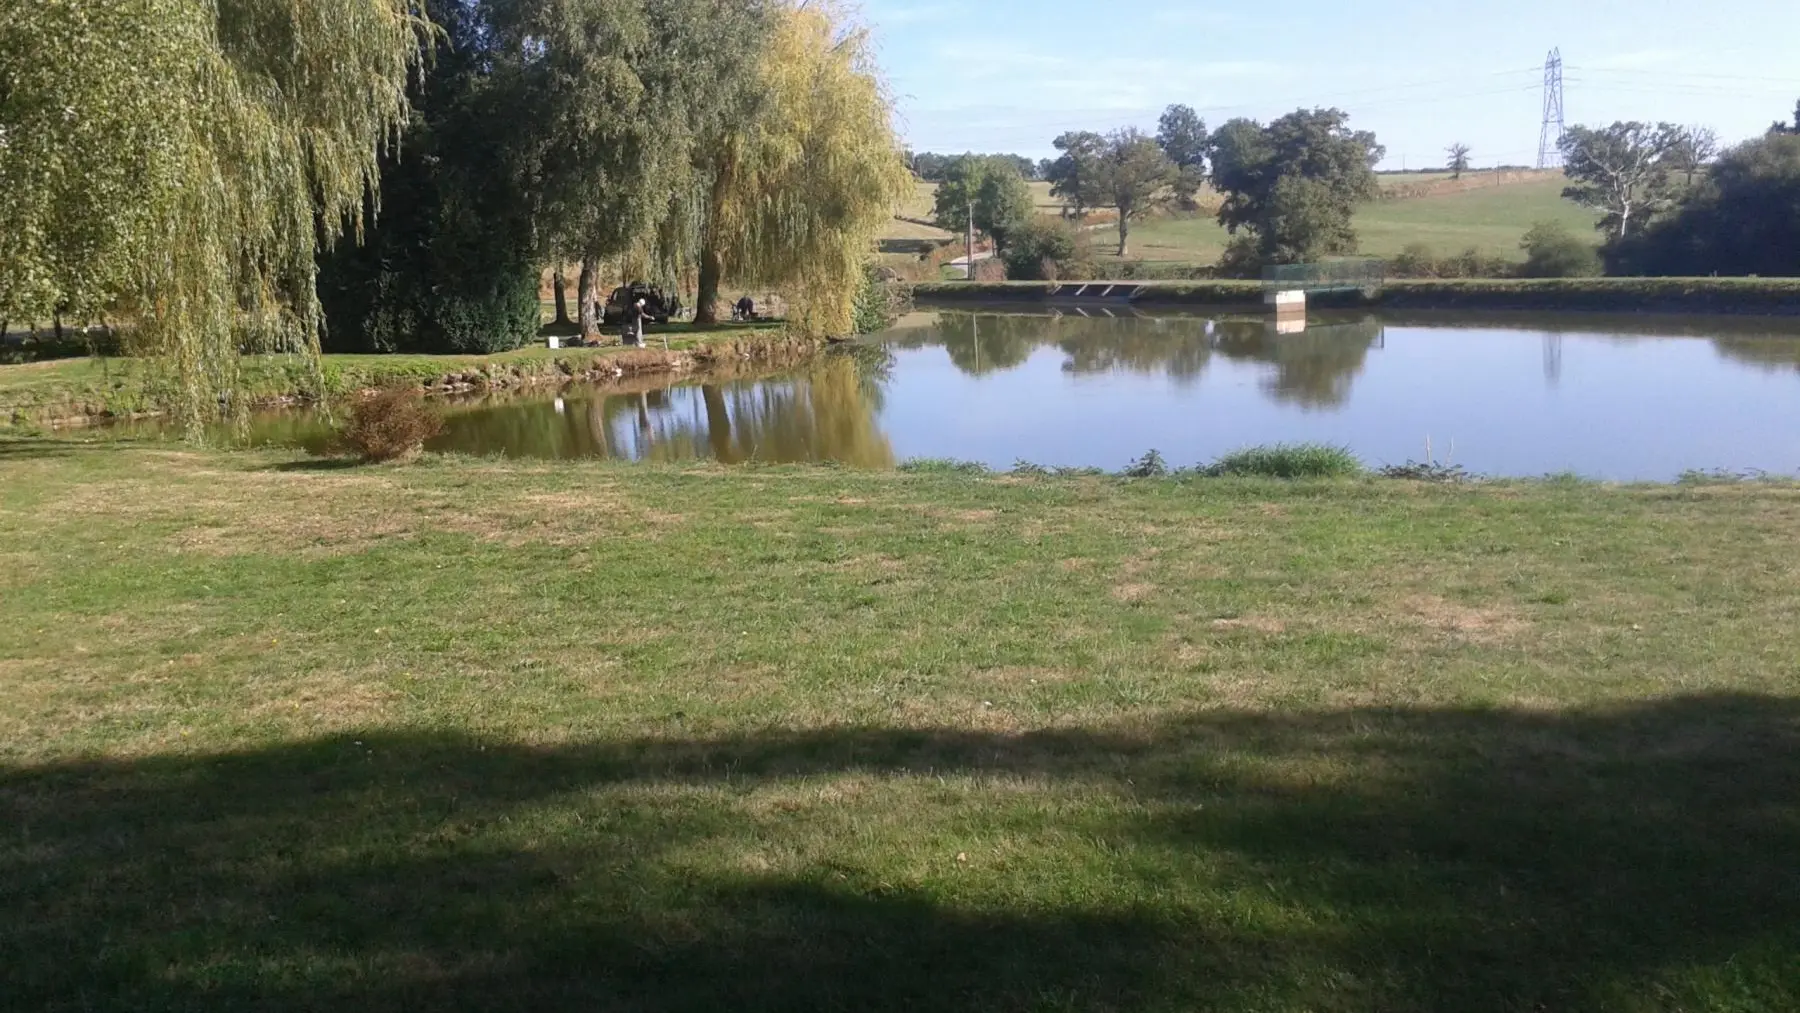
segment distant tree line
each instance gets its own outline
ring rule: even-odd
[[[929,152],[907,152],[905,156],[909,167],[918,179],[929,182],[941,182],[947,178],[953,164],[972,159],[990,160],[1009,163],[1020,177],[1029,181],[1043,180],[1043,170],[1047,162],[1034,160],[1018,154],[987,154],[965,153],[961,155],[954,155]]]
[[[1134,128],[1068,132],[1054,139],[1058,157],[1032,166],[1026,158],[1011,155],[913,156],[915,173],[935,175],[939,183],[934,213],[936,224],[959,234],[971,224],[990,241],[1012,277],[1049,277],[1088,269],[1088,221],[1099,214],[1109,215],[1119,258],[1129,257],[1133,224],[1161,211],[1199,212],[1201,191],[1210,184],[1220,198],[1217,219],[1234,236],[1224,267],[1231,272],[1254,273],[1264,264],[1297,262],[1355,253],[1358,244],[1351,220],[1357,205],[1378,195],[1374,168],[1385,152],[1372,133],[1350,129],[1347,114],[1337,109],[1301,110],[1266,124],[1246,119],[1231,120],[1213,132],[1191,106],[1172,105],[1161,115],[1154,137]],[[1042,178],[1062,205],[1062,222],[1039,216],[1026,182]]]

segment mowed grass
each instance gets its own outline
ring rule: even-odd
[[[1380,201],[1366,206],[1355,217],[1362,254],[1391,259],[1413,243],[1423,243],[1445,258],[1472,248],[1519,263],[1525,258],[1519,244],[1524,234],[1538,222],[1556,222],[1598,245],[1601,237],[1594,227],[1598,217],[1561,197],[1566,181],[1557,175],[1497,176],[1475,172],[1468,177],[1468,190]],[[1156,217],[1134,224],[1129,259],[1192,265],[1215,265],[1230,238],[1209,209],[1195,214]],[[929,220],[936,185],[919,181],[903,215]],[[1382,175],[1381,184],[1388,189],[1428,184],[1449,185],[1449,174],[1409,174]],[[1093,247],[1101,263],[1116,263],[1116,230],[1109,226],[1092,232]],[[1042,214],[1058,214],[1061,203],[1049,195],[1049,183],[1032,183]],[[930,230],[896,219],[890,239],[928,238]],[[1216,204],[1217,195],[1206,189],[1198,197],[1205,208]]]
[[[1519,241],[1534,224],[1545,221],[1563,223],[1575,234],[1599,243],[1595,215],[1560,197],[1564,184],[1560,179],[1548,178],[1415,198],[1389,200],[1366,205],[1355,216],[1361,254],[1391,259],[1412,243],[1424,243],[1441,256],[1450,256],[1471,248],[1519,262],[1525,258]],[[1216,264],[1230,237],[1211,214],[1203,214],[1150,219],[1133,225],[1130,259],[1194,264]],[[1116,235],[1111,230],[1094,233],[1094,247],[1106,262],[1116,250]]]
[[[659,1010],[1773,1011],[1800,1008],[1800,655],[1800,488],[1773,484],[1624,488],[1565,483],[1448,487],[1383,481],[1149,480],[539,464],[431,458],[409,467],[349,468],[310,459],[124,443],[0,440],[0,991],[8,1008],[40,1010]]]

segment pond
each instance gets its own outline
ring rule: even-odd
[[[1612,480],[1668,480],[1688,470],[1800,472],[1800,321],[1532,315],[1315,316],[1300,333],[1280,333],[1262,317],[1039,315],[945,312],[913,314],[890,331],[789,373],[617,391],[571,388],[557,394],[458,402],[432,449],[522,457],[827,461],[880,469],[914,458],[955,458],[1005,469],[1022,460],[1049,466],[1119,468],[1154,447],[1173,465],[1198,464],[1247,445],[1307,441],[1343,445],[1372,466],[1432,458],[1491,476],[1532,476],[1566,472]],[[281,413],[255,422],[255,440],[321,447],[329,436],[324,422],[310,413]]]

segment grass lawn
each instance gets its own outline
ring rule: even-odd
[[[1435,488],[1395,482],[1158,481],[427,460],[409,467],[345,468],[302,458],[99,442],[0,439],[0,991],[16,1010],[665,1010],[1768,1011],[1800,1009],[1800,656],[1800,488],[1777,485],[1621,488],[1554,483]]]
[[[1598,245],[1601,236],[1593,229],[1596,216],[1561,198],[1562,180],[1546,179],[1423,197],[1385,201],[1364,206],[1354,219],[1363,255],[1391,258],[1416,241],[1429,245],[1441,256],[1453,255],[1471,247],[1521,262],[1520,238],[1538,221],[1558,221]],[[1230,237],[1210,214],[1153,219],[1133,225],[1131,259],[1200,264],[1215,264]],[[1094,233],[1094,246],[1106,262],[1116,250],[1116,232],[1107,230]]]

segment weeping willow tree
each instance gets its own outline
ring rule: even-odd
[[[406,119],[408,84],[430,30],[415,0],[0,0],[0,255],[0,317],[40,319],[59,314],[90,318],[106,313],[123,325],[128,347],[167,363],[190,426],[228,403],[242,351],[294,351],[316,355],[321,316],[315,289],[315,254],[348,227],[359,231],[378,172],[378,156]]]
[[[851,328],[855,301],[875,239],[912,183],[892,125],[892,105],[874,66],[868,33],[850,27],[843,9],[830,3],[786,1],[774,10],[770,40],[757,67],[756,102],[748,116],[722,135],[708,165],[712,176],[699,265],[699,320],[716,321],[719,290],[724,280],[779,289],[788,303],[790,325],[807,334],[846,334]]]
[[[705,188],[696,170],[698,148],[728,117],[762,47],[762,0],[490,0],[505,66],[499,76],[514,95],[511,104],[527,122],[524,187],[536,197],[535,212],[546,256],[558,263],[580,262],[579,309],[584,334],[594,335],[597,276],[604,261],[627,265],[655,281],[674,282],[689,262],[703,222]]]

